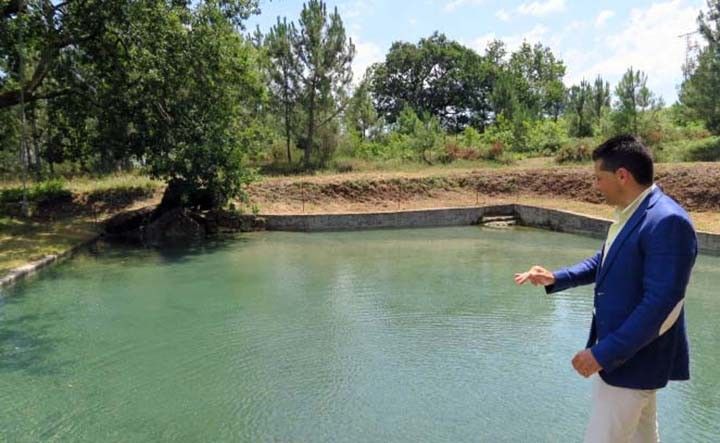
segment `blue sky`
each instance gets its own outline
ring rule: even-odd
[[[576,84],[583,78],[591,80],[600,74],[614,85],[628,67],[632,66],[648,73],[648,85],[670,105],[677,99],[677,88],[682,78],[681,67],[685,57],[686,40],[677,35],[697,30],[696,19],[699,11],[707,6],[704,0],[608,0],[604,1],[538,0],[499,1],[495,0],[326,0],[329,8],[337,7],[348,31],[356,46],[356,57],[353,67],[356,78],[360,77],[368,65],[383,59],[392,42],[398,40],[415,42],[437,30],[482,54],[488,41],[498,37],[514,49],[524,40],[543,43],[565,62],[567,69],[565,80],[566,85]],[[249,19],[248,28],[253,30],[257,24],[266,32],[279,16],[297,22],[303,0],[261,0],[262,15]]]

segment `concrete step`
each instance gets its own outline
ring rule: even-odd
[[[483,226],[487,227],[500,228],[505,228],[516,225],[517,222],[515,216],[485,216],[481,218],[479,223]]]
[[[486,222],[507,221],[513,221],[517,218],[516,217],[511,215],[512,216],[483,216],[481,220],[481,222],[485,223]]]

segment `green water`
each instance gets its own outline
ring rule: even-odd
[[[591,312],[591,287],[579,288],[549,298],[539,288],[514,286],[512,274],[535,263],[553,267],[577,261],[593,252],[599,240],[527,229],[497,230],[472,227],[335,233],[256,233],[187,250],[157,251],[104,246],[42,273],[39,277],[7,290],[0,300],[0,441],[270,441],[274,442],[401,441],[580,442],[589,412],[591,382],[575,375],[569,360],[584,345]],[[716,295],[720,276],[720,258],[700,256],[686,303],[692,349],[692,381],[672,384],[658,395],[661,436],[668,442],[720,442],[720,298]]]

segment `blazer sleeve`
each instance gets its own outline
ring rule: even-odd
[[[619,328],[601,340],[591,348],[592,354],[605,371],[611,371],[619,366],[660,335],[661,326],[674,308],[684,297],[686,288],[697,253],[697,241],[695,232],[689,220],[679,215],[674,215],[661,219],[641,242],[644,255],[642,283],[643,291],[642,299]]]
[[[545,287],[546,293],[549,294],[577,286],[590,284],[595,281],[597,269],[600,263],[603,251],[601,248],[591,257],[581,262],[569,267],[560,269],[552,272],[556,280],[554,284]]]

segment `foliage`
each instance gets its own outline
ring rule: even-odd
[[[597,144],[597,141],[591,138],[581,138],[565,144],[561,147],[556,154],[555,159],[557,163],[578,163],[591,161],[592,151]]]
[[[720,134],[720,94],[720,0],[708,0],[708,13],[701,12],[698,18],[699,29],[700,33],[707,42],[707,46],[701,49],[696,59],[691,66],[685,66],[686,77],[680,88],[680,100],[687,108],[693,117],[701,119],[705,122],[707,129],[714,134]]]
[[[64,200],[72,198],[72,192],[67,189],[64,182],[57,180],[52,180],[34,184],[24,189],[21,187],[8,188],[0,190],[0,203],[18,203],[22,201],[25,194],[28,202],[35,202],[40,203],[48,201]]]
[[[467,124],[482,130],[490,116],[489,99],[491,88],[488,66],[484,59],[472,50],[436,32],[429,37],[421,39],[418,44],[403,42],[393,42],[384,62],[373,65],[371,69],[371,88],[375,98],[378,112],[387,122],[394,123],[399,117],[403,109],[409,106],[420,114],[426,113],[437,118],[444,128],[452,132],[460,132]]]
[[[643,135],[649,132],[653,114],[663,107],[663,103],[647,88],[647,76],[643,71],[635,70],[631,67],[625,73],[615,89],[616,100],[615,107],[612,117],[615,133],[630,133]]]

